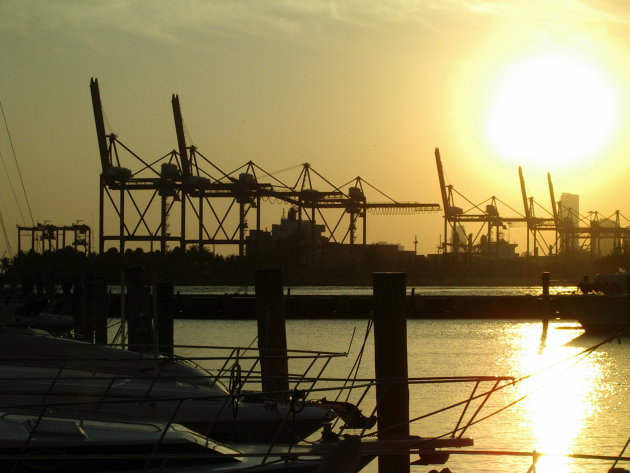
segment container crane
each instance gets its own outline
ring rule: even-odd
[[[104,251],[106,241],[117,241],[120,253],[125,252],[127,242],[148,242],[153,249],[153,243],[159,243],[161,251],[166,251],[168,241],[178,241],[179,237],[170,235],[167,231],[169,214],[178,198],[177,192],[181,184],[181,175],[178,167],[175,163],[177,153],[172,151],[152,162],[147,162],[120,141],[114,133],[106,134],[98,81],[93,77],[90,82],[90,87],[101,166],[99,204],[99,253]],[[106,203],[110,204],[107,209],[118,219],[117,233],[106,234]],[[120,156],[123,151],[131,155],[131,160],[139,166],[136,170],[121,166]],[[150,218],[157,213],[158,219]],[[154,221],[159,222],[155,228]],[[154,203],[159,201],[159,207]]]
[[[497,197],[493,196],[480,204],[475,204],[455,190],[454,186],[446,184],[442,162],[439,148],[435,148],[435,157],[444,211],[444,240],[443,247],[444,253],[449,253],[450,244],[450,253],[456,254],[462,250],[466,254],[472,254],[478,240],[480,243],[476,246],[490,255],[491,248],[495,247],[495,256],[498,257],[501,231],[508,225],[523,223],[528,221],[527,216],[505,217],[500,215],[498,209],[498,202],[502,203]],[[466,237],[463,223],[478,223],[482,226],[474,237],[471,233]],[[454,198],[455,194],[464,199],[472,206],[468,212],[455,205]],[[448,229],[451,234],[451,243],[449,244]],[[464,242],[460,241],[465,238]]]
[[[168,243],[174,242],[184,249],[191,245],[238,245],[240,255],[244,255],[247,241],[248,215],[255,212],[255,239],[260,237],[261,210],[263,202],[271,200],[288,204],[298,210],[299,218],[311,219],[313,229],[317,218],[324,223],[330,241],[355,244],[357,219],[363,219],[363,245],[367,237],[366,212],[382,213],[407,211],[411,213],[438,211],[438,204],[402,203],[392,199],[388,202],[368,202],[363,191],[360,178],[346,191],[336,186],[306,163],[302,164],[300,175],[294,185],[287,185],[251,161],[231,172],[225,172],[204,156],[195,145],[187,145],[179,96],[175,94],[170,98],[177,141],[177,148],[154,160],[145,160],[120,141],[115,134],[106,132],[98,81],[93,77],[90,86],[98,146],[101,165],[99,211],[99,251],[103,252],[107,241],[116,241],[120,252],[124,252],[129,243],[148,243],[152,250],[155,243],[159,243],[159,251],[166,251]],[[168,220],[178,212],[180,220],[178,230],[170,234]],[[325,214],[336,209],[342,212],[337,222],[329,222]],[[116,219],[116,231],[109,233],[105,230],[112,221],[106,218],[106,213]],[[194,239],[188,236],[189,223],[196,224],[197,234]],[[313,184],[314,176],[322,180],[324,189],[316,189]],[[341,223],[344,215],[350,215],[350,222],[346,231]],[[123,165],[120,158],[124,152],[127,159]],[[259,174],[265,176],[265,183],[258,178]]]

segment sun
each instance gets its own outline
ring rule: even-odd
[[[619,127],[620,101],[616,87],[600,65],[587,57],[574,52],[560,51],[543,51],[526,56],[508,66],[500,73],[491,93],[483,125],[486,143],[495,155],[520,165],[531,165],[548,170],[555,168],[582,164],[590,160],[597,159],[613,138]]]

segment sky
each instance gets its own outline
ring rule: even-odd
[[[507,217],[523,211],[517,168],[522,165],[528,192],[541,205],[540,215],[551,208],[546,173],[551,173],[557,198],[562,192],[580,194],[580,213],[595,211],[606,217],[617,211],[630,218],[628,181],[630,140],[627,84],[630,78],[630,4],[609,1],[357,0],[340,1],[68,0],[0,0],[0,93],[3,115],[0,130],[0,211],[9,242],[0,234],[0,254],[17,250],[17,226],[47,221],[59,226],[83,221],[97,234],[100,166],[89,87],[90,77],[98,78],[108,130],[149,162],[177,147],[170,101],[173,92],[179,95],[189,142],[224,171],[232,171],[250,160],[271,173],[292,168],[276,176],[293,184],[301,163],[307,163],[337,186],[359,176],[395,200],[442,204],[433,150],[439,146],[448,183],[475,205],[494,195],[514,209],[499,209]],[[422,254],[435,253],[441,240],[442,213],[410,216],[368,216],[368,242],[399,243]],[[278,222],[285,207],[266,205],[262,217],[265,229]],[[504,237],[519,244],[517,252],[525,251],[522,228],[507,228]],[[367,192],[368,201],[384,201],[382,195]],[[454,204],[468,210],[464,199]]]

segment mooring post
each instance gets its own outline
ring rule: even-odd
[[[46,296],[49,300],[55,298],[57,294],[57,290],[55,278],[55,273],[47,273],[45,278],[44,287],[44,291]]]
[[[73,318],[73,329],[76,338],[82,339],[82,322],[83,300],[83,282],[81,277],[74,276],[73,281],[72,288],[71,310],[71,314]]]
[[[23,277],[20,286],[20,292],[22,298],[28,301],[33,295],[34,285],[32,277],[29,275]]]
[[[126,269],[126,275],[127,295],[126,304],[128,328],[128,348],[132,351],[149,351],[153,341],[152,334],[151,320],[149,316],[149,307],[147,290],[145,282],[145,276],[143,268],[139,267]]]
[[[548,332],[549,319],[552,311],[551,307],[550,294],[550,272],[546,271],[542,273],[542,329],[539,352],[542,352],[546,345],[546,340]]]
[[[120,321],[121,349],[125,350],[127,342],[127,328],[126,295],[126,287],[125,272],[122,272],[120,276]]]
[[[35,289],[37,297],[38,296],[44,296],[45,292],[45,288],[44,279],[41,273],[38,273],[36,277]]]
[[[161,354],[174,355],[174,317],[175,309],[174,286],[172,282],[158,282],[157,287],[158,327],[158,343]]]
[[[107,286],[105,276],[96,276],[93,281],[93,288],[92,299],[94,319],[94,340],[96,344],[107,344],[107,325],[108,307]]]
[[[373,273],[374,337],[376,391],[379,440],[409,438],[409,401],[407,343],[406,316],[406,273]],[[384,455],[379,457],[379,473],[410,473],[410,459],[408,454]]]
[[[81,308],[81,324],[80,324],[83,340],[89,343],[94,343],[95,326],[94,297],[94,278],[93,274],[87,274],[84,279]]]
[[[283,294],[282,275],[280,270],[274,269],[270,270],[259,270],[255,272],[255,285],[258,338],[258,344],[261,362],[262,391],[266,393],[273,392],[279,392],[278,397],[287,397],[289,388],[288,379],[288,365],[285,318]]]
[[[70,310],[71,306],[72,296],[72,280],[68,274],[64,274],[62,277],[61,287],[62,289],[62,298],[64,310]]]
[[[549,297],[550,293],[549,291],[550,285],[550,272],[546,271],[542,273],[542,293],[543,297]]]
[[[154,354],[156,358],[158,357],[160,352],[159,347],[159,324],[158,319],[159,315],[158,302],[158,292],[157,288],[158,284],[158,274],[154,272],[151,275],[151,291],[150,289],[151,296],[152,334],[152,341]]]

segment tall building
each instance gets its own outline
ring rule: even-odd
[[[558,209],[559,215],[561,233],[560,252],[570,252],[579,249],[579,235],[577,231],[580,219],[579,214],[579,195],[575,194],[563,193],[561,196]]]

